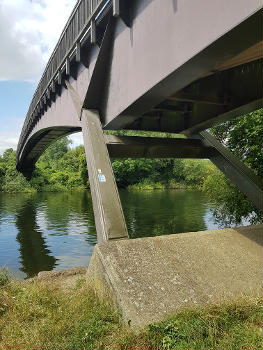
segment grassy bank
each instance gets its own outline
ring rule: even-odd
[[[168,181],[170,182],[165,183],[157,182],[153,182],[147,179],[143,181],[132,185],[127,186],[127,189],[130,190],[152,190],[159,189],[157,190],[172,189],[185,189],[190,188],[192,187],[185,185],[187,184],[180,183],[173,180]]]
[[[253,299],[244,299],[230,304],[202,309],[186,310],[163,322],[151,325],[137,335],[122,324],[120,314],[114,312],[108,303],[101,303],[91,291],[87,289],[84,278],[77,280],[74,286],[64,291],[54,284],[41,283],[34,280],[27,282],[15,281],[9,282],[6,273],[2,272],[0,276],[0,350],[14,349],[18,350],[41,349],[79,349],[140,350],[153,349],[197,350],[216,349],[221,350],[260,349],[263,341],[262,331],[263,305],[262,301]]]

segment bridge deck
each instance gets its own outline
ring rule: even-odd
[[[262,59],[262,46],[263,34],[258,29],[262,19],[262,5],[256,0],[240,0],[238,5],[233,1],[195,1],[188,3],[182,0],[175,1],[151,0],[130,1],[116,0],[79,0],[70,17],[43,74],[31,103],[23,128],[17,150],[17,164],[21,170],[34,163],[50,142],[60,136],[81,130],[81,127],[67,92],[65,81],[69,81],[84,102],[84,108],[99,109],[103,127],[109,129],[135,129],[159,131],[181,132],[193,134],[222,121],[258,108],[262,105]],[[123,21],[125,11],[130,15],[130,28]],[[120,6],[120,18],[111,16],[118,14],[118,3]]]

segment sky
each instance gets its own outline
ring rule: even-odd
[[[77,0],[0,0],[0,155],[5,149],[10,148],[16,149],[21,129],[34,92],[47,62],[54,48],[66,22]],[[77,145],[82,143],[82,135],[79,133],[72,135],[73,145]]]

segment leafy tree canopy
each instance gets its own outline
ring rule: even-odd
[[[254,112],[236,118],[232,120],[212,128],[211,131],[219,141],[225,144],[227,148],[231,150],[236,156],[247,164],[258,176],[262,177],[263,173],[263,154],[262,150],[263,130],[263,110],[261,109]],[[262,222],[262,213],[256,208],[252,204],[221,172],[217,171],[206,178],[204,185],[204,190],[214,204],[214,213],[218,220],[223,224],[240,224],[244,218],[252,223]]]

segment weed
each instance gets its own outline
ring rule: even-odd
[[[4,286],[9,283],[10,279],[10,275],[8,271],[5,267],[1,267],[3,268],[0,268],[0,286]]]
[[[84,278],[80,278],[76,281],[76,285],[75,289],[79,289],[83,287],[86,283],[86,279]]]
[[[239,301],[212,307],[198,308],[191,310],[185,310],[161,322],[150,325],[136,334],[127,326],[123,325],[120,311],[114,311],[108,302],[100,302],[91,290],[83,287],[84,283],[81,278],[72,290],[66,292],[53,285],[49,285],[37,282],[33,280],[28,282],[16,281],[6,282],[1,285],[0,302],[0,350],[13,349],[40,350],[44,349],[71,350],[79,349],[88,350],[209,350],[259,350],[263,341],[262,327],[263,315],[263,300],[249,298]],[[4,276],[8,276],[5,271]]]

